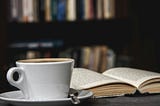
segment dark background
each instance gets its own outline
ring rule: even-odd
[[[131,7],[132,11],[130,17],[135,20],[135,28],[134,35],[136,39],[135,40],[133,43],[135,46],[133,47],[134,49],[133,53],[134,53],[136,58],[136,62],[135,63],[137,67],[150,70],[156,71],[160,72],[160,68],[159,63],[160,63],[160,59],[159,52],[160,54],[159,39],[160,32],[159,27],[159,18],[160,18],[158,14],[160,9],[159,10],[158,2],[154,1],[144,0],[137,1],[139,0],[131,0]]]
[[[66,46],[70,46],[90,44],[103,44],[104,42],[114,48],[116,52],[123,54],[127,54],[133,58],[131,65],[133,67],[153,71],[160,72],[160,50],[159,43],[160,41],[159,37],[160,33],[159,24],[159,6],[158,1],[154,0],[155,1],[147,0],[128,0],[129,5],[127,10],[129,14],[127,20],[120,19],[108,21],[102,21],[80,22],[82,21],[67,23],[69,22],[65,22],[59,23],[57,22],[53,23],[56,26],[52,26],[52,23],[47,24],[46,23],[34,24],[28,24],[26,25],[22,24],[18,25],[18,27],[16,23],[7,23],[7,10],[8,6],[6,4],[7,0],[0,0],[0,57],[0,64],[1,82],[5,85],[0,89],[4,89],[6,85],[5,76],[7,70],[6,65],[8,61],[8,50],[7,45],[15,40],[26,40],[27,38],[35,40],[37,36],[41,38],[46,38],[50,39],[51,37],[55,38],[62,39],[66,42]],[[106,40],[103,38],[106,33],[113,36],[108,36]],[[19,32],[14,36],[9,36],[14,32]],[[30,35],[28,31],[31,31],[36,36]],[[48,36],[45,36],[41,33],[45,33],[45,30],[48,34]],[[48,28],[55,29],[48,32]],[[49,35],[53,32],[55,36]],[[120,3],[121,0],[116,0]],[[110,30],[107,33],[106,29]],[[72,38],[71,40],[71,36],[73,36]],[[44,27],[47,26],[47,28]],[[78,33],[81,32],[81,34]]]

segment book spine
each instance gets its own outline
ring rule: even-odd
[[[10,18],[9,17],[10,21],[17,21],[18,19],[18,0],[11,0],[9,1],[10,3],[10,14],[9,16]]]
[[[57,19],[58,21],[62,21],[66,20],[66,0],[58,0],[57,10],[58,8]]]
[[[38,16],[39,14],[39,8],[38,10],[39,6],[39,2],[41,1],[37,0],[33,0],[33,14],[34,22],[38,22],[39,20]]]
[[[107,67],[105,70],[108,69],[115,67],[116,54],[115,53],[112,49],[108,49],[107,56],[107,64],[108,62]],[[104,71],[104,70],[103,69],[103,71]]]
[[[115,1],[113,0],[104,0],[104,19],[108,19],[116,17],[115,16]]]
[[[84,3],[84,20],[88,20],[89,16],[89,0],[85,0]]]
[[[46,22],[51,22],[52,21],[51,12],[51,0],[45,0],[45,18]]]
[[[108,47],[104,45],[105,46],[101,46],[100,49],[100,55],[99,68],[98,70],[100,70],[97,72],[102,73],[106,70],[109,63],[108,62],[108,57],[107,59],[108,55],[107,57],[108,49]]]
[[[18,0],[18,22],[22,22],[23,20],[23,16],[22,18],[23,14],[23,9],[22,4],[22,0]]]
[[[90,4],[89,9],[89,19],[94,19],[94,0],[90,0],[89,6]]]
[[[45,20],[45,0],[39,0],[38,5],[39,3],[38,9],[39,7],[38,12],[39,21],[44,22]]]
[[[85,0],[85,8],[84,6],[85,10],[85,14],[84,19],[87,20],[93,19],[93,14],[94,16],[93,9],[93,0]]]
[[[81,67],[88,68],[89,68],[90,63],[90,59],[92,58],[90,58],[92,54],[91,49],[90,47],[86,46],[87,47],[83,47],[81,51],[82,52],[81,55],[82,53],[81,58],[81,64],[80,62],[81,66]]]
[[[33,3],[33,0],[27,0],[28,3],[28,8],[27,9],[28,12],[27,12],[27,16],[28,16],[28,22],[33,22],[34,21],[34,8],[35,8],[34,5],[33,5],[34,3]],[[36,1],[34,0],[34,1]]]
[[[67,3],[67,20],[70,21],[75,21],[76,19],[76,0],[68,0]]]
[[[100,19],[98,20],[103,19],[103,0],[97,0],[97,19]]]
[[[97,16],[96,18],[97,14],[97,0],[93,0],[93,15],[94,19],[97,19]]]
[[[23,13],[23,17],[22,15],[23,19],[23,22],[28,22],[28,6],[29,8],[28,4],[28,0],[24,0],[22,1]]]
[[[77,19],[78,20],[83,20],[84,18],[84,0],[77,0],[76,4],[76,8],[77,12],[76,11]]]
[[[53,22],[55,20],[57,20],[57,12],[58,14],[57,10],[57,6],[58,0],[52,0],[51,3],[51,10],[52,18]]]
[[[99,72],[99,68],[100,64],[99,65],[100,61],[100,52],[101,54],[100,50],[100,46],[95,46],[94,48],[93,46],[94,57],[94,61],[93,70],[96,70],[94,71]]]

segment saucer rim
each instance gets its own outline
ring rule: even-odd
[[[11,98],[2,96],[2,94],[4,94],[13,92],[17,93],[15,92],[22,92],[19,90],[15,90],[17,91],[11,91],[0,93],[0,100],[11,102],[27,103],[39,103],[46,102],[44,103],[48,102],[46,103],[53,102],[60,102],[71,101],[71,98],[67,98],[57,99],[41,100],[32,100],[21,98]],[[86,94],[82,96],[78,96],[78,99],[82,100],[85,99],[91,98],[93,96],[93,92],[88,90],[81,90],[81,92],[84,91],[85,92],[89,92],[87,93]]]

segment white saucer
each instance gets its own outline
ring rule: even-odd
[[[0,102],[17,106],[54,106],[65,105],[72,104],[71,99],[69,98],[56,99],[52,100],[47,100],[39,101],[24,99],[24,97],[21,91],[17,90],[19,91],[13,91],[2,93],[0,95]],[[94,94],[90,91],[86,90],[83,90],[79,92],[79,96],[78,97],[80,101],[81,102],[82,102],[87,99],[92,97],[93,95]]]

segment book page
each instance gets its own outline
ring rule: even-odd
[[[106,76],[91,70],[83,68],[74,68],[72,74],[71,82],[71,86],[69,87],[76,89],[85,89],[95,87],[101,85],[115,83],[125,83],[122,81],[120,81],[116,79]]]
[[[117,68],[112,68],[108,70],[107,70],[103,73],[101,74],[108,76],[124,81],[129,83],[138,88],[142,83],[148,80],[154,79],[156,78],[160,78],[160,73],[153,72],[145,70],[137,69],[130,68],[124,67],[119,67]]]

